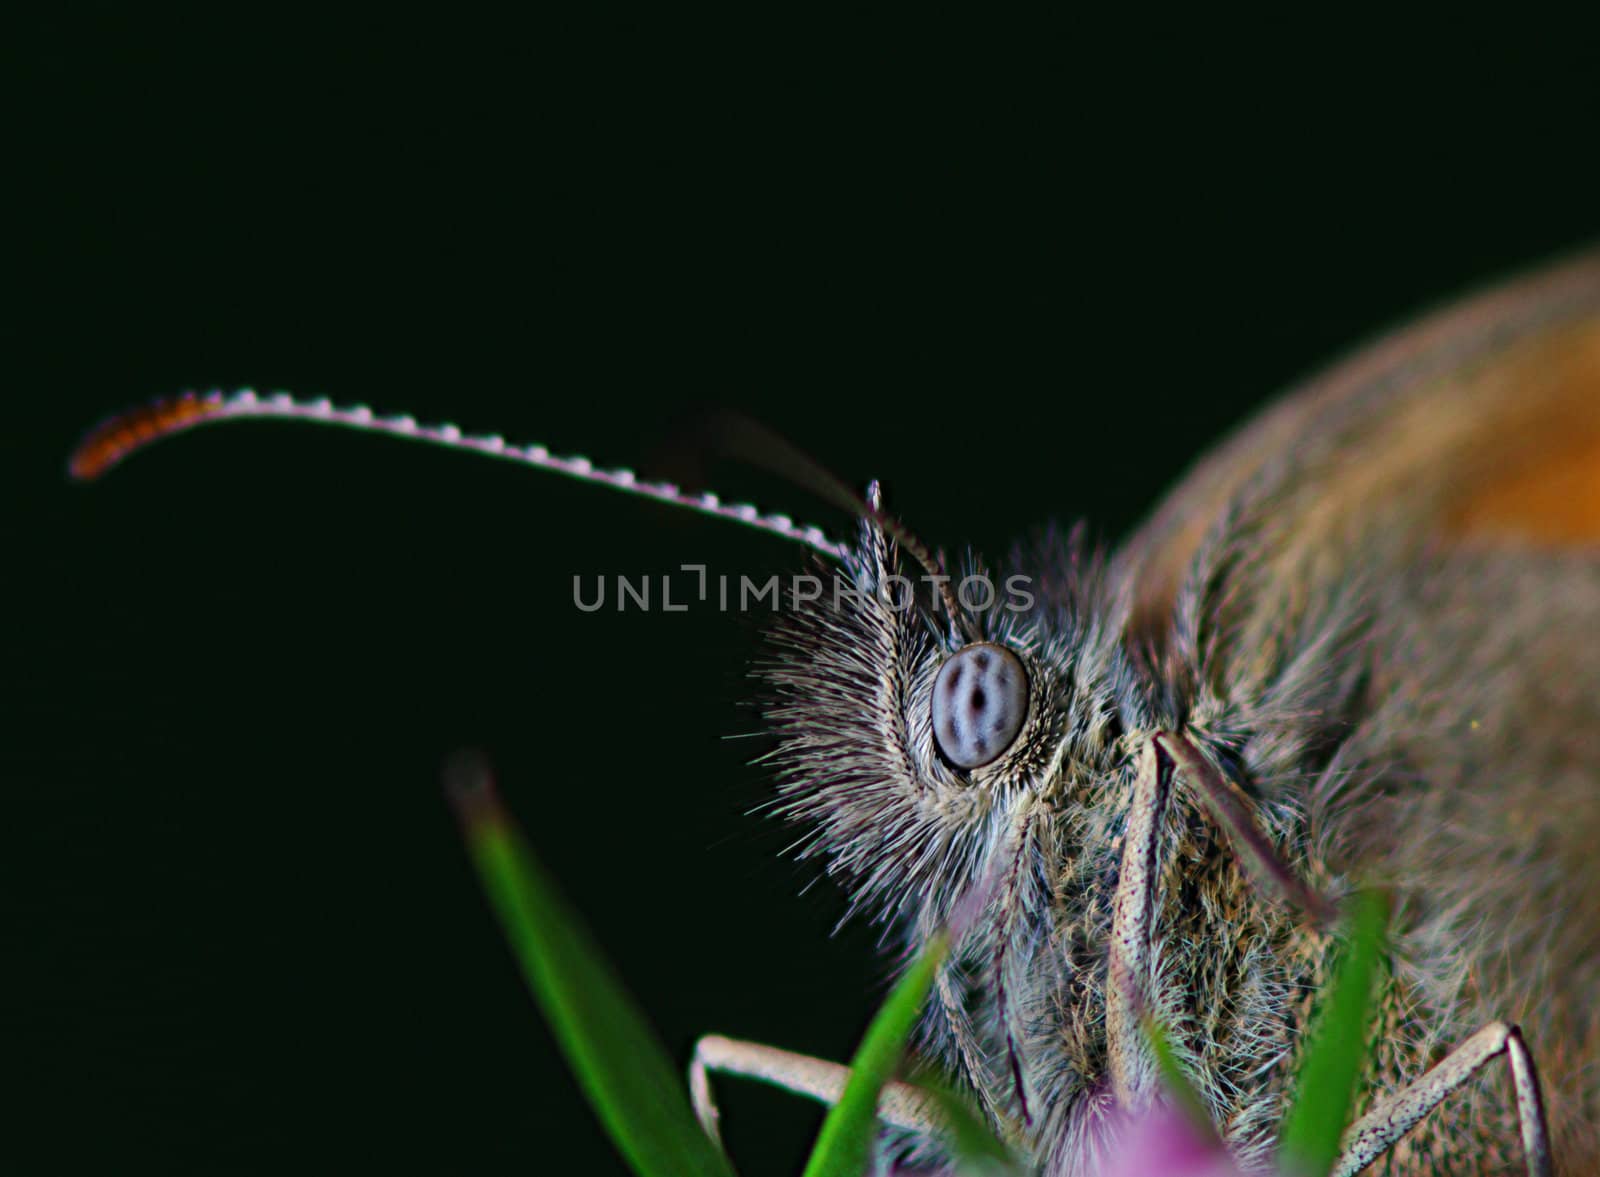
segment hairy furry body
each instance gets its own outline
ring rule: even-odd
[[[1259,826],[1300,876],[1334,898],[1358,886],[1390,886],[1398,899],[1394,941],[1362,1099],[1404,1087],[1480,1026],[1497,1019],[1520,1023],[1541,1069],[1560,1172],[1600,1172],[1600,1033],[1594,1008],[1600,989],[1600,535],[1521,533],[1500,507],[1533,455],[1600,432],[1600,266],[1593,258],[1537,283],[1518,300],[1491,295],[1350,363],[1243,433],[1125,548],[1108,558],[1074,538],[1048,537],[1001,572],[1031,577],[1033,609],[980,615],[981,637],[1016,650],[1029,669],[1031,700],[1023,733],[997,762],[963,773],[942,758],[927,722],[933,676],[964,639],[932,610],[895,609],[886,578],[904,570],[892,543],[870,522],[846,568],[856,594],[828,595],[779,621],[760,672],[770,686],[782,812],[814,830],[806,851],[822,856],[869,914],[894,923],[913,952],[975,886],[989,886],[988,907],[946,965],[924,1026],[923,1050],[951,1068],[1048,1173],[1073,1173],[1093,1162],[1113,1110],[1108,1073],[1108,945],[1126,821],[1140,759],[1159,732],[1183,733],[1242,793]],[[1247,1167],[1267,1164],[1318,992],[1337,946],[1252,879],[1181,777],[1161,821],[1151,994],[1231,1148]],[[1372,1170],[1406,1174],[1516,1172],[1518,1126],[1504,1079],[1491,1067],[1430,1115]]]

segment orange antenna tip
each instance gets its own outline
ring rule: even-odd
[[[86,481],[98,478],[113,466],[134,452],[162,438],[195,425],[222,410],[220,398],[213,395],[203,396],[191,392],[175,397],[168,397],[110,418],[91,430],[76,447],[69,460],[68,471],[75,480]]]

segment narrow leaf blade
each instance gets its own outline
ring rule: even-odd
[[[1019,1174],[1024,1171],[1022,1165],[979,1112],[957,1093],[941,1085],[925,1082],[919,1082],[937,1108],[948,1132],[952,1156],[960,1163],[957,1171],[963,1174]]]
[[[485,766],[466,759],[452,766],[450,783],[472,863],[530,988],[579,1083],[617,1148],[640,1177],[734,1177],[720,1149],[704,1134],[689,1106],[684,1082],[644,1019],[576,918],[559,899],[511,818],[496,798]]]
[[[1280,1160],[1285,1172],[1300,1177],[1324,1177],[1336,1163],[1367,1052],[1367,1036],[1376,983],[1381,966],[1390,908],[1386,896],[1375,892],[1356,895],[1348,920],[1349,938],[1315,1026],[1280,1139]]]
[[[827,1115],[804,1173],[806,1177],[860,1177],[866,1169],[877,1128],[876,1108],[884,1085],[892,1078],[948,946],[946,936],[938,936],[929,942],[874,1017],[851,1063],[851,1075],[839,1100]]]
[[[1165,1029],[1155,1017],[1147,1015],[1142,1020],[1143,1029],[1156,1057],[1157,1067],[1169,1096],[1194,1131],[1196,1139],[1207,1145],[1221,1147],[1216,1132],[1210,1120],[1203,1099],[1179,1060]]]

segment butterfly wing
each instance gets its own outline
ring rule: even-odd
[[[1376,1082],[1394,1090],[1433,1055],[1494,1018],[1522,1023],[1543,1071],[1557,1150],[1575,1173],[1600,1162],[1600,864],[1592,850],[1600,841],[1600,249],[1440,311],[1354,355],[1262,414],[1195,467],[1118,555],[1134,643],[1156,653],[1161,678],[1192,681],[1189,711],[1243,716],[1246,771],[1263,798],[1281,784],[1309,814],[1306,841],[1335,873],[1394,884],[1405,898],[1402,1009],[1383,1040],[1394,1051]],[[1490,1084],[1482,1084],[1419,1128],[1423,1154],[1484,1157],[1485,1171],[1516,1171],[1516,1126]],[[1355,700],[1336,716],[1331,700]]]
[[[1208,534],[1229,510],[1270,509],[1267,578],[1289,586],[1318,568],[1338,567],[1354,547],[1375,533],[1488,545],[1600,546],[1600,248],[1567,263],[1517,280],[1423,318],[1331,368],[1249,423],[1191,470],[1122,551],[1119,559],[1133,587],[1135,627],[1152,632],[1171,611],[1184,574]]]

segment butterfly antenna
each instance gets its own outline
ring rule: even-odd
[[[737,414],[725,414],[714,420],[712,432],[723,451],[765,467],[854,515],[871,517],[932,577],[951,622],[975,642],[981,637],[951,588],[942,562],[903,522],[883,508],[877,482],[873,483],[864,499],[833,474],[775,432],[756,421]]]
[[[834,558],[843,558],[847,549],[813,526],[798,525],[787,515],[761,513],[754,505],[724,503],[713,493],[690,494],[670,483],[642,481],[629,469],[599,469],[586,457],[553,455],[543,445],[511,445],[498,435],[468,435],[452,424],[424,425],[407,415],[381,417],[365,406],[337,407],[327,399],[301,400],[283,392],[262,396],[249,388],[233,392],[183,393],[112,417],[88,432],[68,460],[71,477],[84,482],[99,478],[119,462],[159,440],[204,424],[249,418],[270,418],[339,426],[369,433],[380,433],[511,461],[729,520],[806,545]]]

